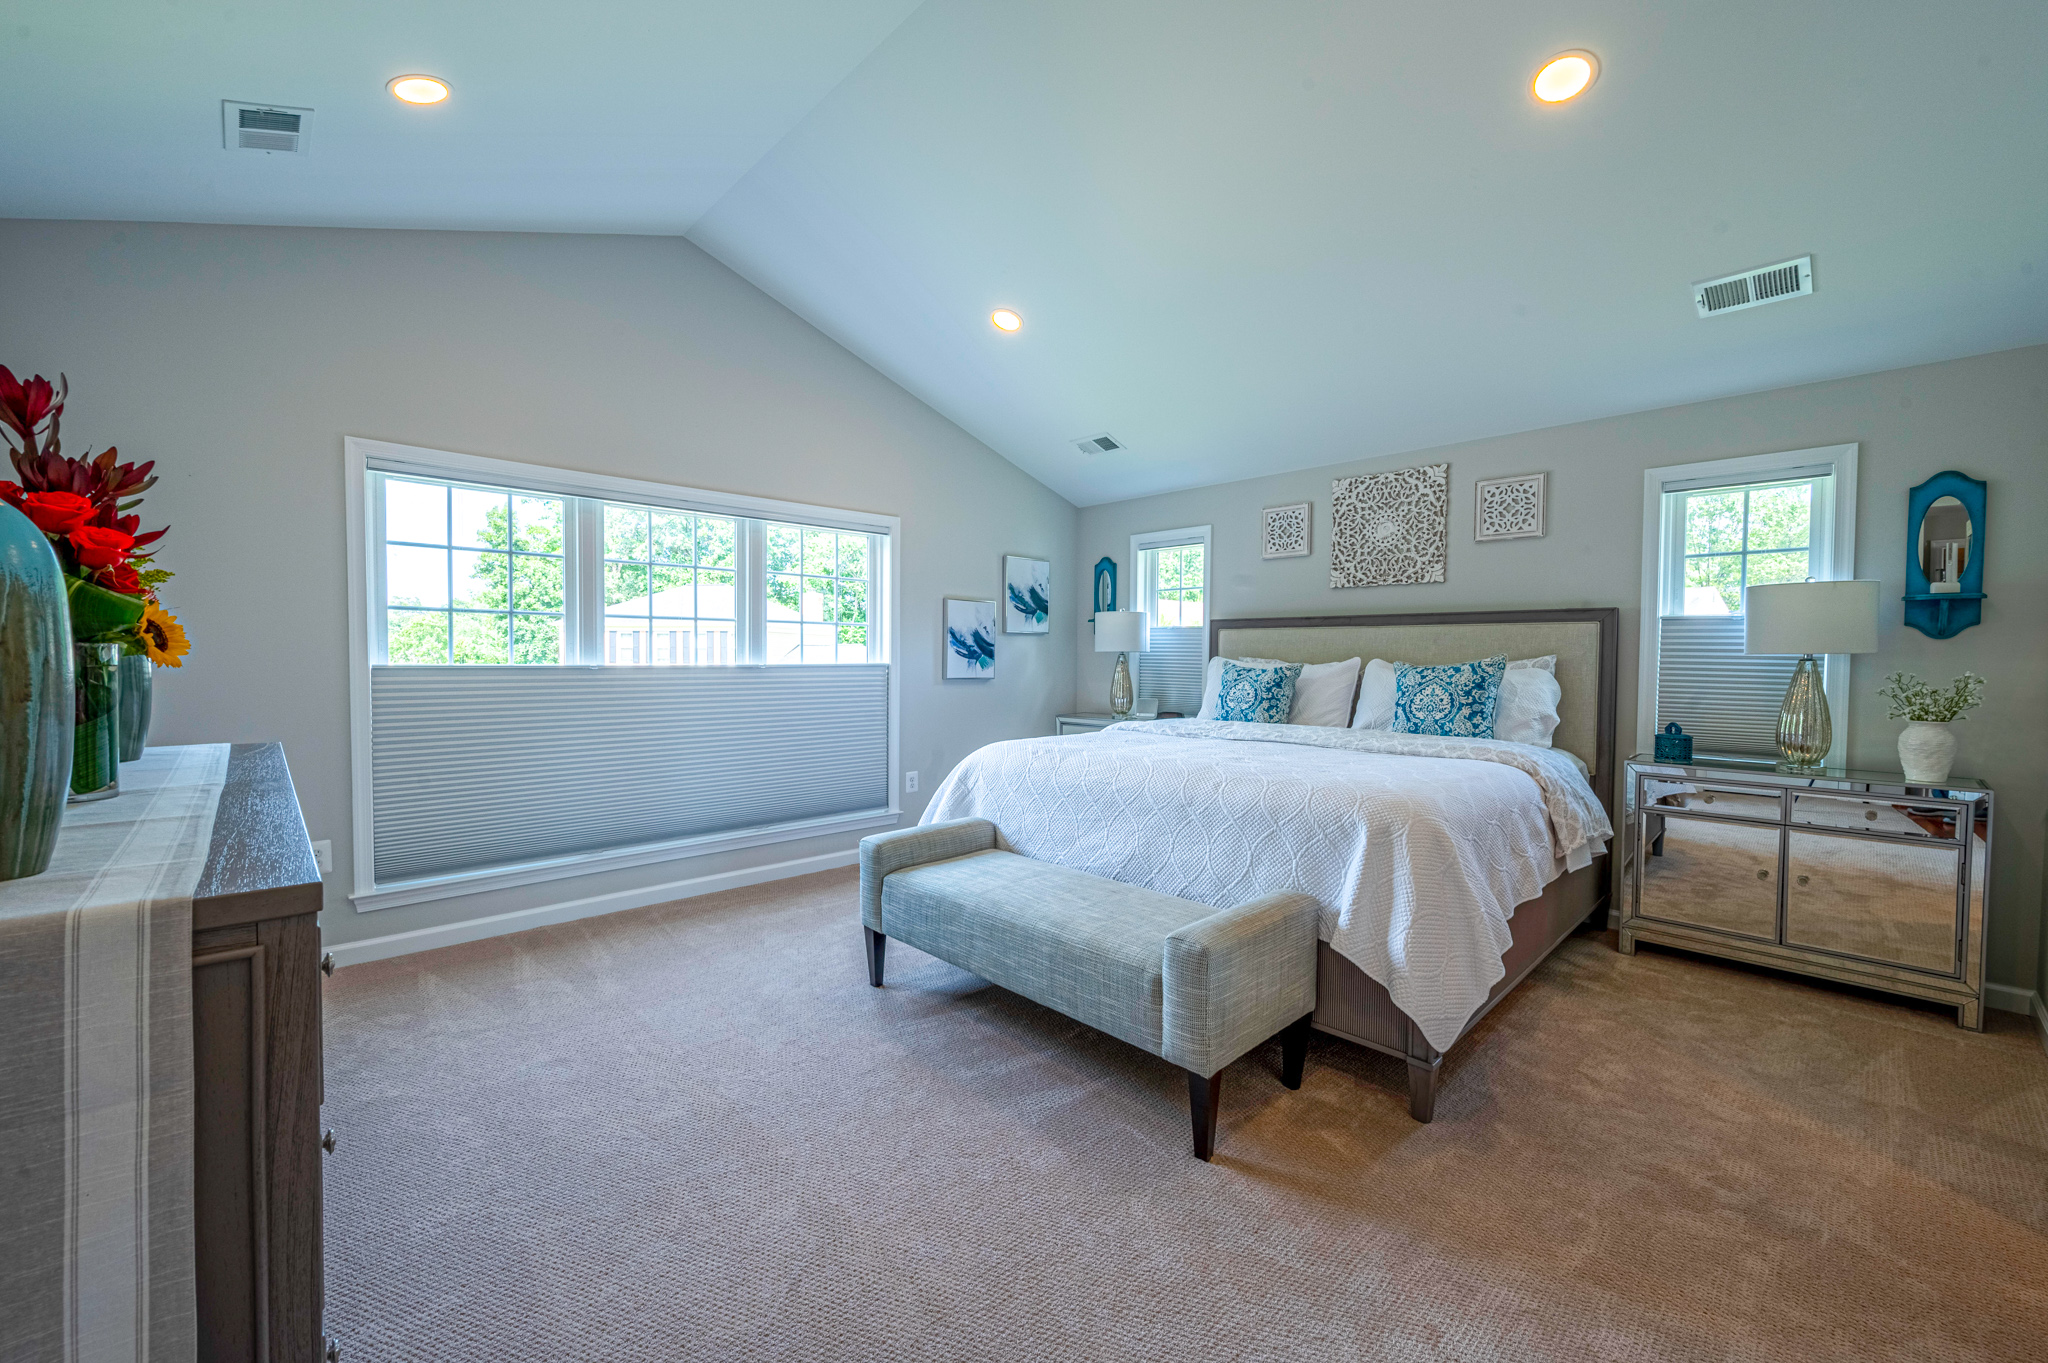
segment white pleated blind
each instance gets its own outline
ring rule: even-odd
[[[1744,615],[1683,615],[1663,617],[1659,623],[1656,728],[1675,721],[1694,738],[1696,754],[1775,756],[1777,750],[1777,727],[1784,696],[1798,658],[1780,655],[1748,655],[1744,653]]]
[[[391,666],[371,670],[375,880],[381,885],[888,808],[888,668],[885,664],[832,666],[643,668]]]
[[[1148,650],[1135,656],[1139,665],[1135,688],[1139,697],[1157,697],[1161,711],[1178,711],[1191,718],[1197,714],[1202,702],[1207,636],[1207,628],[1163,627],[1155,625],[1150,629]]]

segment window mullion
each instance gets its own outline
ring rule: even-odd
[[[565,661],[586,666],[603,664],[603,550],[602,503],[595,498],[565,498],[564,535],[564,623]]]
[[[736,663],[748,665],[763,665],[766,657],[765,628],[767,593],[765,542],[765,523],[755,518],[741,518],[736,523],[736,590],[735,595],[736,629],[739,636]]]

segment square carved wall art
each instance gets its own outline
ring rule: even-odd
[[[1311,552],[1311,503],[1304,503],[1268,508],[1263,511],[1263,559],[1305,556]]]
[[[1448,463],[1333,480],[1331,587],[1338,588],[1445,582],[1448,519]]]
[[[1479,480],[1476,485],[1475,510],[1475,539],[1480,542],[1542,536],[1545,532],[1546,473]]]

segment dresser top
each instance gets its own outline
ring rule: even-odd
[[[1708,773],[1763,784],[1852,791],[1943,793],[1954,798],[1969,798],[1991,794],[1989,786],[1975,779],[1953,775],[1936,784],[1910,783],[1902,772],[1838,767],[1792,770],[1783,769],[1767,758],[1749,759],[1701,755],[1686,763],[1660,762],[1651,755],[1639,753],[1627,759],[1631,769],[1668,771],[1674,773]]]
[[[314,859],[281,744],[234,744],[218,804],[208,858],[193,894],[195,928],[205,928],[318,911],[321,905],[322,878]]]

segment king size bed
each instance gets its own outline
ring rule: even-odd
[[[1210,656],[1321,665],[1359,657],[1430,667],[1504,654],[1511,659],[1555,658],[1557,724],[1548,745],[1311,726],[1172,720],[1117,725],[1096,734],[996,743],[973,754],[947,777],[923,815],[924,823],[974,816],[993,821],[1006,850],[1221,908],[1282,890],[1311,894],[1322,908],[1314,1028],[1405,1060],[1412,1116],[1431,1120],[1444,1054],[1580,925],[1605,923],[1614,783],[1618,610],[1594,609],[1213,620]]]

